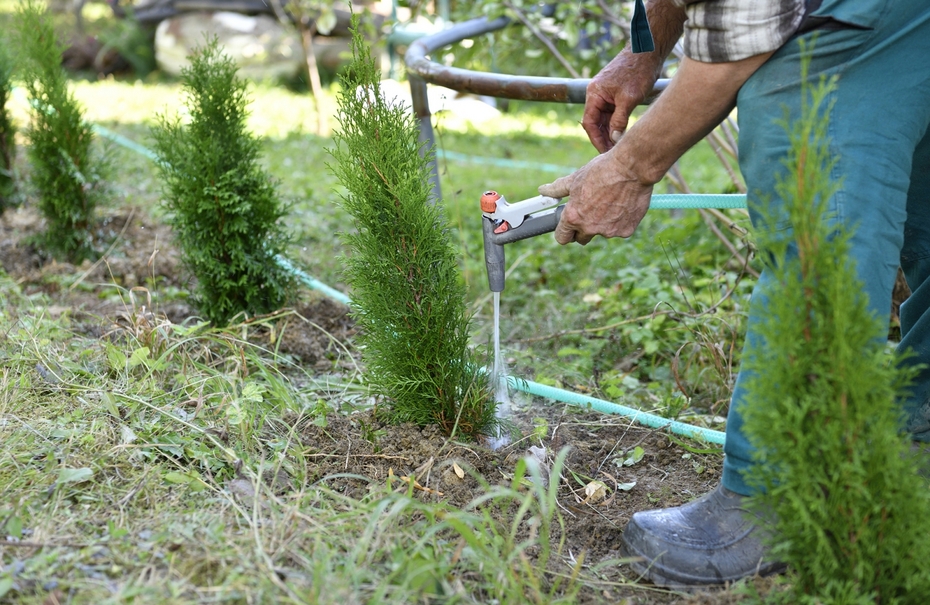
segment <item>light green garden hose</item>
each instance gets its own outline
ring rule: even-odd
[[[725,433],[672,420],[653,414],[618,404],[511,376],[508,384],[515,390],[547,399],[591,409],[602,413],[620,415],[642,425],[656,429],[666,429],[678,435],[714,444],[724,445]],[[730,194],[659,194],[652,197],[650,209],[689,209],[708,208],[729,209],[746,207],[746,195]],[[350,297],[317,280],[296,267],[284,257],[278,255],[277,262],[290,271],[308,288],[319,291],[343,304],[350,304]],[[102,126],[95,125],[94,129],[99,135],[155,161],[157,157],[151,150]],[[496,158],[479,158],[483,161]]]
[[[656,194],[651,197],[649,210],[696,209],[747,209],[746,194]]]
[[[676,434],[709,443],[723,445],[725,440],[725,433],[715,430],[691,425],[618,404],[511,376],[509,380],[509,386],[516,390],[536,396],[591,409],[602,413],[619,415],[630,418],[632,421],[654,429],[667,429]]]

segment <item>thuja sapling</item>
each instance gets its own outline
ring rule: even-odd
[[[152,132],[162,185],[164,204],[170,212],[169,220],[180,248],[183,262],[196,278],[195,300],[200,313],[215,323],[222,324],[239,314],[253,315],[271,312],[286,304],[296,288],[296,278],[278,262],[277,256],[284,252],[290,240],[281,223],[287,209],[278,196],[273,179],[258,163],[260,142],[246,130],[247,83],[238,77],[234,62],[223,54],[215,38],[192,55],[190,66],[182,71],[182,82],[190,123],[160,115]]]
[[[14,163],[16,151],[15,142],[15,129],[8,105],[12,92],[12,84],[13,62],[5,41],[0,38],[0,215],[5,210],[14,205],[16,189],[16,184],[14,170]]]
[[[341,204],[352,217],[355,230],[342,234],[350,252],[346,259],[346,279],[352,290],[354,316],[361,329],[362,354],[366,365],[367,379],[375,391],[387,399],[389,416],[396,421],[410,421],[420,425],[439,424],[445,431],[474,437],[496,431],[495,404],[488,380],[469,345],[470,318],[465,301],[465,289],[448,226],[437,201],[434,205],[429,184],[429,156],[422,156],[416,124],[407,107],[386,100],[382,94],[374,60],[359,31],[359,18],[353,17],[352,62],[341,78],[338,115],[339,128],[334,137],[331,169],[345,188]]]
[[[773,517],[773,556],[794,570],[793,590],[781,596],[792,603],[926,603],[930,588],[930,491],[916,473],[907,438],[902,434],[901,411],[896,402],[909,375],[884,346],[886,326],[870,312],[849,254],[850,235],[828,215],[828,201],[843,184],[831,180],[833,162],[827,142],[831,80],[805,86],[799,118],[783,121],[792,143],[777,190],[793,229],[791,238],[776,232],[760,234],[773,286],[758,330],[765,345],[753,347],[744,358],[742,371],[751,373],[747,405],[742,408],[746,433],[757,449],[756,462],[745,479],[760,491],[755,503]],[[807,64],[803,66],[802,81],[807,81]]]
[[[95,222],[95,209],[103,194],[103,175],[106,165],[103,157],[94,153],[92,146],[95,137],[91,125],[84,120],[82,110],[68,87],[67,77],[61,66],[62,46],[58,40],[47,8],[37,0],[25,0],[17,6],[13,31],[20,74],[32,106],[31,122],[24,132],[29,143],[27,153],[31,167],[31,179],[39,198],[38,206],[47,224],[43,245],[54,254],[61,255],[78,262],[92,252],[92,232]]]

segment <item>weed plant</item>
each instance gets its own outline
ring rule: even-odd
[[[32,180],[39,198],[39,208],[47,223],[44,245],[51,253],[79,262],[92,251],[92,231],[95,221],[95,209],[103,194],[104,159],[93,152],[94,131],[84,119],[82,109],[69,89],[67,77],[61,66],[62,47],[57,38],[50,15],[45,5],[37,0],[25,0],[17,6],[13,38],[18,51],[17,59],[24,85],[31,99],[32,119],[25,132],[29,142],[28,155],[31,164]]]
[[[195,53],[181,76],[190,122],[184,125],[179,117],[169,118],[161,114],[152,134],[163,186],[164,203],[171,214],[169,219],[182,252],[182,260],[197,279],[195,298],[200,312],[211,321],[221,325],[238,314],[257,315],[279,309],[292,297],[296,284],[295,277],[278,262],[277,256],[284,253],[290,239],[281,223],[288,210],[279,198],[272,178],[259,164],[260,141],[246,130],[247,83],[238,77],[235,63],[223,53],[214,38]]]
[[[429,181],[428,157],[422,156],[416,123],[406,107],[386,101],[382,95],[376,65],[359,32],[357,17],[353,26],[353,62],[342,80],[338,115],[339,129],[334,138],[332,170],[345,188],[341,203],[352,217],[357,231],[343,234],[351,253],[346,260],[346,278],[351,286],[355,316],[362,329],[361,341],[369,380],[375,390],[390,400],[390,415],[397,421],[408,421],[423,425],[437,422],[447,433],[459,432],[472,437],[494,431],[496,406],[476,356],[469,348],[470,317],[465,304],[465,290],[449,228],[438,203],[433,203]]]
[[[0,38],[0,214],[13,205],[16,186],[14,171],[14,164],[16,151],[15,142],[15,129],[8,105],[12,92],[13,61],[5,40]]]
[[[783,178],[777,184],[777,195],[784,201],[794,236],[765,232],[759,239],[771,254],[766,264],[778,291],[769,293],[767,314],[760,320],[759,330],[765,345],[754,348],[742,367],[752,375],[744,417],[747,434],[758,449],[754,468],[747,478],[765,493],[757,498],[761,506],[775,512],[773,555],[794,569],[794,590],[782,596],[792,603],[856,604],[924,604],[930,591],[930,498],[925,483],[917,476],[907,440],[901,433],[901,412],[895,401],[907,376],[885,347],[886,326],[869,311],[849,255],[850,236],[827,217],[827,202],[843,184],[831,180],[833,162],[826,140],[832,83],[823,79],[804,88],[800,118],[783,124],[792,140]],[[802,81],[807,81],[807,65],[803,66]]]

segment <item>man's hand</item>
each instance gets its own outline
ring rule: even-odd
[[[591,80],[586,89],[586,98],[582,125],[594,147],[602,154],[612,148],[626,130],[631,112],[646,100],[660,74],[663,57],[654,52],[635,55],[627,49],[620,53]]]
[[[627,128],[631,111],[646,100],[660,74],[664,61],[681,35],[686,17],[685,9],[670,0],[647,0],[646,12],[656,47],[654,52],[633,54],[629,46],[595,76],[586,88],[586,101],[582,125],[594,147],[602,154],[612,148]]]
[[[648,209],[652,188],[681,155],[710,132],[733,109],[739,88],[772,53],[765,53],[737,61],[725,63],[703,63],[685,58],[668,88],[639,121],[635,123],[613,148],[597,157],[573,174],[538,188],[541,194],[556,198],[570,197],[556,232],[556,239],[561,245],[574,241],[585,245],[596,235],[608,237],[629,237]]]
[[[648,209],[653,187],[651,183],[645,183],[617,159],[617,154],[612,152],[600,155],[574,173],[539,188],[539,194],[559,198],[570,197],[555,233],[555,240],[563,246],[573,241],[585,246],[596,235],[607,237],[630,237]]]

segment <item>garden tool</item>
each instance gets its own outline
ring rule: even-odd
[[[505,260],[504,245],[554,231],[559,222],[564,205],[560,205],[561,198],[554,198],[541,195],[511,204],[498,192],[492,190],[484,193],[479,201],[483,215],[483,232],[485,256],[489,285],[491,292],[502,292],[505,286]]]

